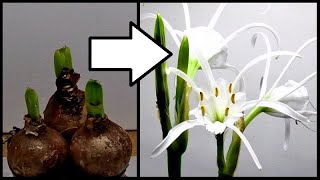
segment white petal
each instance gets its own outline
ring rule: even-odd
[[[294,119],[299,121],[303,121],[307,122],[309,121],[308,118],[300,114],[287,105],[278,101],[275,101],[263,100],[259,102],[257,106],[263,107],[267,107],[273,109],[286,115]]]
[[[172,37],[174,41],[178,48],[180,47],[180,42],[177,36],[177,35],[172,27],[166,19],[162,17],[162,19],[166,29],[168,30]],[[156,19],[157,15],[153,13],[145,13],[147,14],[142,14],[141,17],[141,21],[148,19]]]
[[[302,103],[308,103],[309,97],[307,89],[303,86],[299,88],[289,95],[286,95],[288,96],[282,98],[281,97],[289,92],[293,88],[299,84],[299,83],[296,82],[292,80],[290,80],[283,85],[282,85],[276,88],[271,92],[267,95],[267,99],[279,100],[277,99],[281,98],[281,103],[282,102],[287,101],[285,102],[290,102],[290,101],[294,102],[298,102],[302,108],[305,104],[303,106]],[[299,110],[301,109],[297,109],[295,110]],[[307,104],[306,105],[307,107]]]
[[[313,116],[317,116],[317,112],[315,111],[310,111],[304,110],[302,111],[296,111],[299,113],[309,118]]]
[[[231,129],[235,132],[236,132],[243,142],[247,148],[255,163],[258,168],[258,169],[262,169],[261,165],[259,161],[250,144],[246,138],[237,127],[236,128],[233,124],[229,123],[226,123],[226,126]]]
[[[184,38],[182,37],[186,34],[183,32],[178,30],[174,30],[174,31],[180,38]]]
[[[191,25],[190,24],[190,16],[188,7],[187,3],[182,3],[184,11],[186,25],[186,29],[190,29]]]
[[[234,66],[226,63],[219,66],[214,65],[210,64],[210,61],[209,63],[212,70],[213,69],[228,69],[232,71],[233,71],[237,76],[240,72],[241,71]],[[240,80],[239,90],[240,92],[244,92],[245,90],[245,84],[244,79],[242,76]]]
[[[261,98],[265,95],[267,87],[267,82],[270,69],[271,59],[270,55],[269,57],[268,55],[265,70],[263,77],[263,80],[260,91],[259,99],[263,99]],[[267,53],[270,53],[271,51],[271,45],[268,37],[263,33],[257,33],[253,35],[252,42],[254,46],[258,35],[262,36],[265,42],[267,49]]]
[[[264,28],[270,31],[274,36],[276,38],[277,46],[279,46],[280,39],[278,35],[274,29],[268,25],[267,25],[263,23],[250,23],[252,24],[248,24],[240,28],[234,32],[226,38],[224,44],[222,44],[223,46],[229,43],[229,41],[230,41],[237,36],[242,32],[250,29],[253,28],[259,27]]]
[[[203,57],[203,54],[202,54],[200,49],[199,48],[195,48],[195,53],[197,57],[199,64],[204,72],[204,75],[205,73],[207,79],[209,82],[210,89],[214,89],[215,83],[215,81],[211,70],[207,60]]]
[[[218,8],[216,12],[213,16],[209,23],[208,28],[214,28],[215,25],[223,10],[226,5],[226,3],[221,3]]]
[[[174,74],[180,77],[184,80],[191,86],[193,91],[194,91],[198,94],[200,93],[201,89],[197,87],[197,86],[193,80],[189,78],[187,74],[186,74],[180,70],[172,67],[168,67],[167,70],[167,74],[173,73]]]
[[[251,100],[253,101],[248,101],[244,103],[243,107],[241,107],[241,111],[245,111],[256,106],[261,100]]]
[[[156,157],[169,147],[183,132],[189,129],[195,127],[193,126],[203,125],[202,121],[196,120],[187,120],[173,127],[168,133],[164,140],[156,147],[152,153],[151,157],[154,158]]]
[[[196,108],[195,108],[189,111],[189,115],[193,115],[197,114],[200,110],[200,108],[198,107]]]
[[[290,135],[290,120],[286,118],[285,121],[285,141],[283,147],[286,152],[288,148],[288,146]]]
[[[280,100],[285,97],[289,95],[294,92],[294,91],[298,89],[306,83],[316,76],[317,72],[315,72],[313,73],[307,77],[299,83],[293,87],[288,92],[283,95],[278,99],[276,100]]]
[[[288,62],[284,69],[283,70],[280,74],[277,79],[268,92],[268,93],[272,92],[273,89],[277,86],[280,81],[280,80],[288,69],[294,60],[295,60],[296,56],[293,56]],[[303,49],[313,42],[317,40],[317,37],[313,37],[315,38],[312,38],[307,41],[301,46],[300,46],[296,52],[297,53],[299,54]]]
[[[266,14],[271,8],[271,3],[267,3],[267,8],[260,14]]]
[[[225,46],[221,46],[221,45],[224,41],[224,39],[222,35],[216,31],[213,30],[206,27],[196,27],[185,31],[186,36],[187,35],[189,43],[189,50],[190,54],[189,58],[199,60],[202,56],[202,60],[203,59],[213,66],[221,66],[219,65],[225,64],[227,57],[227,47]]]
[[[261,61],[265,60],[268,57],[274,57],[272,56],[286,55],[302,57],[298,54],[293,52],[287,51],[272,51],[274,52],[264,54],[257,57],[248,63],[241,71],[235,79],[233,83],[233,87],[235,87],[239,80],[247,70],[251,68],[254,65],[260,62]]]

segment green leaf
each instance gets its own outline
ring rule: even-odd
[[[159,110],[160,121],[163,134],[163,138],[165,138],[171,128],[170,116],[169,107],[169,95],[166,70],[167,66],[167,64],[165,60],[160,66],[155,69],[155,82],[156,90],[157,102],[157,106]],[[154,37],[155,41],[164,46],[166,46],[165,35],[165,29],[164,24],[162,18],[158,13],[157,16],[154,31]]]
[[[70,49],[66,46],[62,48],[56,50],[54,54],[54,65],[56,77],[59,77],[63,68],[65,68],[72,69],[73,67],[72,63],[72,59]]]
[[[178,77],[177,78],[176,86],[175,107],[175,124],[178,124],[188,119],[189,119],[189,96],[190,88],[187,84],[182,78]],[[179,50],[178,63],[177,68],[187,74],[188,69],[189,55],[189,48],[188,37],[184,36],[181,42],[181,44]],[[186,151],[188,140],[188,131],[186,131],[180,135],[173,145],[176,150],[182,153]]]
[[[189,57],[189,49],[188,38],[185,36],[184,36],[181,42],[180,48],[179,50],[178,63],[177,68],[187,74],[188,69]],[[176,99],[176,106],[178,106],[182,103],[181,100],[183,96],[184,94],[185,96],[185,91],[186,83],[182,78],[178,77],[177,76],[176,91],[176,96],[175,101]]]
[[[99,81],[95,80],[89,80],[86,85],[85,91],[85,95],[87,111],[88,115],[92,116],[93,117],[105,117],[104,109],[103,104],[103,90],[101,85]]]
[[[28,112],[28,114],[32,120],[38,120],[40,118],[39,107],[38,96],[35,90],[30,88],[27,88],[25,92],[25,100]]]

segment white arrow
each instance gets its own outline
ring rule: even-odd
[[[130,33],[129,37],[89,37],[89,70],[92,71],[113,71],[130,70],[130,86],[132,86],[153,70],[164,61],[168,59],[173,54],[164,47],[160,45],[149,35],[132,22],[130,22],[129,25],[130,29]]]

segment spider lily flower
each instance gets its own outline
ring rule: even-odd
[[[179,124],[172,128],[164,139],[155,149],[152,154],[153,158],[157,156],[170,146],[171,143],[180,136],[183,132],[196,126],[205,126],[208,131],[212,133],[219,134],[223,133],[228,128],[236,132],[244,143],[252,157],[258,168],[261,169],[261,165],[251,146],[246,138],[238,128],[233,124],[245,115],[242,113],[256,104],[250,102],[246,102],[245,93],[243,92],[234,92],[232,83],[228,83],[222,79],[215,80],[214,78],[208,62],[202,55],[200,51],[196,49],[197,56],[199,57],[199,63],[204,72],[209,85],[208,91],[203,90],[197,86],[195,82],[186,74],[176,68],[170,67],[167,70],[167,74],[173,73],[186,81],[191,87],[192,91],[196,93],[199,100],[198,107],[189,112],[190,115],[194,115],[197,119],[187,120]],[[275,51],[260,56],[251,61],[242,71],[243,73],[255,64],[267,58],[282,55],[291,55],[298,56],[298,54],[285,51]],[[234,80],[239,82],[240,77]]]
[[[281,111],[274,109],[270,106],[265,112],[270,115],[276,117],[285,118],[285,141],[283,147],[285,151],[288,149],[288,145],[290,133],[290,118],[303,122],[310,123],[309,117],[317,115],[317,111],[310,111],[306,109],[309,103],[309,97],[307,89],[303,85],[309,81],[316,76],[316,71],[307,77],[302,81],[298,83],[292,80],[289,81],[283,85],[276,87],[283,76],[295,59],[294,55],[289,61],[277,79],[268,92],[266,92],[268,75],[271,61],[269,59],[267,62],[264,76],[260,92],[259,100],[257,104],[259,106],[264,106],[259,102],[270,104],[274,103],[279,104],[291,111],[285,111],[285,108]],[[318,38],[314,37],[304,43],[295,53],[300,53],[303,49],[313,42]],[[268,47],[268,52],[270,45],[268,39],[264,36],[265,41]],[[253,39],[253,44],[255,43],[255,39]]]
[[[181,31],[175,29],[163,18],[165,26],[171,35],[177,47],[180,47],[180,41],[178,37],[182,38],[185,34],[189,40],[190,56],[188,72],[189,77],[193,78],[197,70],[201,67],[199,63],[199,58],[196,54],[195,49],[199,49],[201,55],[205,60],[209,62],[211,69],[229,69],[235,72],[235,73],[239,73],[239,70],[235,67],[227,63],[228,48],[227,45],[231,40],[238,36],[242,32],[254,28],[263,28],[271,32],[274,36],[276,40],[278,48],[280,39],[278,35],[273,28],[263,23],[254,23],[248,24],[242,27],[235,31],[225,38],[218,32],[213,29],[227,3],[221,3],[216,12],[207,26],[191,27],[189,10],[187,3],[182,3],[185,17],[186,29]],[[157,14],[150,13],[146,13],[148,14],[143,14],[141,20],[152,19],[156,19]],[[241,85],[240,87],[244,86],[243,81],[241,81]]]
[[[290,117],[296,120],[304,122],[310,122],[306,116],[314,115],[314,112],[306,111],[305,105],[309,99],[308,93],[306,89],[303,85],[315,77],[317,73],[315,72],[306,77],[305,79],[298,83],[292,80],[290,80],[285,84],[281,86],[276,87],[283,76],[295,59],[297,57],[293,55],[277,79],[268,92],[266,92],[267,86],[268,73],[270,69],[270,62],[268,59],[263,80],[260,92],[259,100],[257,102],[257,106],[262,106],[267,105],[265,106],[272,109],[268,109],[270,115],[281,116],[279,113],[282,113],[282,117]],[[296,52],[296,54],[300,53],[303,49],[313,42],[317,40],[316,36],[305,42]],[[276,106],[282,106],[281,110],[277,110],[272,108],[272,103]],[[269,43],[266,41],[267,45]]]

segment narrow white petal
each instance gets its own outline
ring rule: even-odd
[[[287,55],[301,57],[299,54],[293,52],[287,51],[272,51],[274,52],[267,53],[259,56],[254,59],[247,64],[240,72],[235,79],[233,83],[233,87],[235,87],[239,80],[247,70],[251,68],[254,65],[260,62],[261,61],[265,60],[266,58],[271,57],[282,55]]]
[[[180,42],[177,36],[177,35],[172,27],[167,20],[163,17],[162,18],[162,19],[166,29],[168,30],[172,37],[174,41],[178,48],[180,47]],[[141,19],[141,21],[148,19],[156,19],[157,15],[153,13],[145,13],[147,14],[142,14]]]
[[[294,91],[298,89],[309,81],[316,76],[317,72],[315,72],[313,73],[307,77],[306,78],[296,85],[289,91],[282,96],[277,99],[278,100],[280,101],[281,99],[289,95],[294,92]]]
[[[261,100],[253,100],[251,101],[247,101],[243,106],[242,108],[241,106],[241,111],[245,111],[256,106],[260,101]]]
[[[191,25],[190,24],[190,16],[188,7],[187,3],[182,3],[184,11],[186,25],[186,29],[190,29]]]
[[[219,66],[211,66],[211,69],[228,69],[232,71],[237,75],[240,73],[240,70],[234,66],[226,63],[226,64]],[[241,77],[239,87],[239,92],[244,92],[245,90],[245,84],[244,79],[245,78]]]
[[[180,38],[184,38],[182,37],[186,34],[183,32],[178,30],[174,30],[174,31]]]
[[[247,148],[255,163],[258,168],[258,169],[262,169],[262,167],[257,157],[250,144],[246,138],[237,127],[236,128],[233,124],[229,123],[226,123],[226,126],[231,129],[235,132],[236,132],[243,142]]]
[[[196,56],[198,60],[198,62],[204,72],[205,75],[209,82],[210,89],[213,89],[215,85],[215,80],[212,73],[210,66],[207,59],[204,58],[202,52],[201,54],[201,50],[197,47],[195,48],[194,48]]]
[[[266,14],[271,8],[271,3],[267,3],[267,8],[260,14]]]
[[[283,147],[284,151],[287,151],[288,147],[289,140],[290,136],[290,120],[286,118],[285,121],[285,139]]]
[[[286,115],[296,120],[300,121],[309,122],[308,118],[300,114],[296,111],[294,110],[286,104],[282,103],[283,102],[275,101],[263,100],[259,102],[257,106],[263,107],[267,107],[273,109]]]
[[[208,28],[214,28],[215,25],[217,21],[222,13],[222,12],[226,5],[226,3],[221,3],[218,8],[216,12],[213,16],[209,23]]]
[[[293,56],[288,62],[287,64],[278,77],[275,82],[272,86],[268,92],[269,93],[276,87],[285,73],[293,62],[295,60],[296,56]],[[299,54],[301,51],[313,42],[317,40],[317,37],[313,37],[315,38],[312,38],[307,41],[301,46],[300,46],[296,52],[297,53]]]
[[[189,111],[189,115],[193,115],[197,114],[200,110],[200,108],[198,107],[196,108],[195,108]]]
[[[265,70],[263,77],[263,80],[260,91],[259,99],[263,99],[261,98],[265,95],[267,87],[267,82],[270,69],[271,59],[270,55],[269,57],[268,55],[267,59]],[[252,41],[252,43],[254,46],[258,35],[262,36],[265,42],[267,49],[267,54],[269,54],[271,51],[271,45],[268,37],[263,33],[257,33],[253,36]]]
[[[195,127],[193,126],[203,125],[202,121],[196,120],[187,120],[173,127],[168,133],[164,140],[156,147],[152,153],[151,157],[154,158],[156,157],[168,148],[183,132],[189,129]]]
[[[187,82],[196,93],[200,93],[201,89],[197,87],[197,86],[194,81],[190,78],[189,77],[189,76],[180,70],[172,67],[168,67],[170,68],[167,68],[167,74],[173,73],[174,74],[180,77]]]
[[[306,110],[302,111],[296,111],[299,113],[309,118],[309,117],[313,116],[317,116],[317,112],[315,111],[309,111]]]
[[[223,46],[224,46],[230,42],[228,41],[230,41],[235,38],[235,37],[239,35],[239,33],[240,33],[247,30],[258,27],[264,28],[270,31],[274,36],[276,38],[277,46],[279,46],[280,40],[280,39],[278,35],[274,29],[270,26],[263,23],[250,23],[252,24],[248,24],[240,28],[234,32],[226,38],[224,44],[223,42]]]

